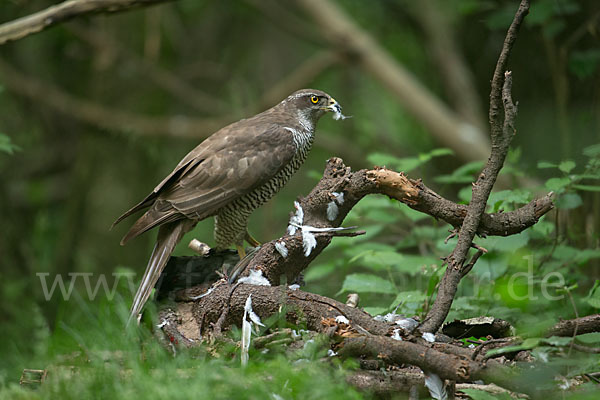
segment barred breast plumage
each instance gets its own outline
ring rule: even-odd
[[[268,182],[249,193],[235,200],[228,205],[222,208],[215,217],[215,226],[214,235],[217,248],[222,249],[228,248],[231,244],[235,244],[243,242],[247,229],[248,220],[253,211],[272,198],[289,180],[292,176],[302,165],[306,159],[312,145],[314,138],[314,131],[300,132],[293,130],[294,142],[297,147],[296,153],[288,164],[283,168],[271,179]]]
[[[284,186],[305,160],[313,142],[315,126],[319,118],[327,111],[342,112],[339,104],[327,94],[319,90],[305,89],[294,93],[272,108],[250,118],[241,120],[219,130],[201,143],[183,158],[173,171],[144,199],[117,219],[116,224],[126,217],[138,211],[149,208],[134,224],[122,240],[122,244],[156,226],[160,226],[156,243],[132,306],[132,317],[137,316],[148,297],[177,242],[201,220],[211,216],[216,216],[215,237],[217,248],[223,249],[235,244],[240,255],[244,256],[243,241],[256,242],[247,232],[248,217],[255,209],[267,201]]]

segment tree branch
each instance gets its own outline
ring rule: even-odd
[[[10,41],[14,41],[43,30],[76,17],[92,14],[101,13],[110,13],[126,11],[135,8],[148,6],[174,0],[68,0],[28,16],[0,25],[0,45]]]
[[[323,32],[323,37],[329,40],[335,49],[345,49],[369,72],[396,96],[402,105],[430,131],[440,143],[454,150],[457,155],[465,160],[481,160],[488,156],[489,148],[488,140],[478,128],[463,119],[451,110],[425,87],[366,32],[358,26],[337,6],[333,2],[326,0],[297,0],[302,7],[313,19]]]
[[[529,0],[522,0],[507,33],[501,53],[498,60],[492,81],[490,99],[490,122],[492,147],[491,154],[484,168],[473,186],[472,198],[460,230],[456,247],[447,259],[447,268],[440,284],[436,299],[420,329],[425,332],[434,332],[442,325],[450,309],[459,283],[463,275],[462,270],[469,250],[480,223],[489,196],[507,155],[512,138],[515,134],[514,121],[516,114],[516,107],[513,103],[511,97],[512,78],[509,72],[504,72],[513,45],[516,39],[519,28],[529,9]],[[504,107],[504,121],[500,113],[501,103]]]
[[[0,74],[3,78],[3,84],[12,91],[35,101],[40,102],[57,111],[72,118],[97,126],[116,131],[130,131],[142,135],[160,135],[201,138],[206,137],[231,121],[225,118],[195,118],[178,115],[165,117],[158,117],[136,114],[112,108],[73,96],[48,83],[23,74],[7,63],[0,59]]]
[[[596,332],[600,332],[600,314],[596,314],[569,320],[565,320],[561,321],[548,330],[547,336],[572,336],[576,333],[578,335]]]

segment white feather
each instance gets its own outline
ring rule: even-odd
[[[422,338],[426,340],[427,342],[434,343],[435,341],[435,335],[429,332],[426,332],[422,334]]]
[[[279,240],[275,242],[275,247],[276,249],[283,258],[286,258],[288,255],[288,250],[284,241],[283,240]]]
[[[265,286],[271,286],[270,282],[264,277],[262,272],[261,270],[251,269],[249,275],[241,278],[237,281],[240,283]]]
[[[328,203],[327,210],[327,219],[330,221],[334,221],[337,217],[339,212],[338,205],[334,202],[336,201],[332,201]]]
[[[308,257],[317,244],[316,238],[313,233],[309,230],[306,230],[302,229],[302,234],[303,246],[304,254],[307,258]]]
[[[436,400],[447,400],[448,397],[442,381],[439,376],[433,373],[429,373],[424,371],[425,379],[425,384],[429,391],[432,398]]]

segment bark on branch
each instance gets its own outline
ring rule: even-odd
[[[432,307],[420,329],[425,332],[434,332],[442,325],[450,309],[460,281],[464,275],[463,271],[468,253],[481,221],[489,196],[508,153],[510,144],[515,133],[514,122],[516,115],[516,107],[513,103],[511,95],[512,79],[510,72],[505,71],[510,53],[517,36],[518,30],[529,10],[529,0],[522,0],[506,36],[503,47],[496,66],[491,87],[489,116],[492,147],[491,154],[484,168],[473,186],[472,198],[458,236],[457,245],[447,259],[447,268],[439,287],[436,299]],[[503,105],[503,114],[500,113]]]
[[[111,13],[124,11],[139,7],[143,7],[174,0],[68,0],[28,16],[0,25],[0,45],[10,41],[14,41],[43,30],[76,17],[92,14],[101,13]]]
[[[334,228],[339,227],[350,210],[365,196],[371,194],[383,194],[402,202],[412,208],[457,227],[462,224],[467,214],[467,206],[457,204],[442,197],[424,185],[422,181],[409,179],[404,174],[382,168],[352,172],[339,158],[333,158],[328,161],[322,178],[308,196],[299,200],[299,204],[304,214],[303,225],[320,228]],[[302,235],[298,232],[294,235],[286,235],[277,240],[265,243],[245,266],[246,273],[251,269],[260,269],[270,282],[275,285],[280,284],[281,277],[285,276],[288,282],[292,282],[329,243],[336,233],[327,232],[316,234],[316,246],[306,257]],[[518,233],[533,225],[546,213],[553,208],[552,197],[550,194],[533,201],[514,211],[503,213],[484,214],[475,230],[480,235],[506,236]],[[277,250],[276,243],[286,246],[287,253],[285,257]],[[327,211],[334,202],[337,213],[334,218]],[[334,193],[343,193],[343,204],[336,200]]]

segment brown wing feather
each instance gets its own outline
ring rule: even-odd
[[[122,244],[155,226],[185,218],[200,220],[215,214],[219,209],[235,199],[266,183],[291,161],[296,151],[291,132],[285,129],[281,125],[271,124],[261,121],[260,114],[251,119],[238,122],[222,129],[203,142],[182,160],[176,171],[182,171],[178,178],[171,181],[165,180],[157,187],[158,191],[150,209],[135,223],[123,239]]]
[[[125,218],[152,205],[158,196],[158,194],[167,183],[172,182],[179,178],[183,174],[185,173],[186,169],[190,167],[190,164],[194,165],[195,163],[203,161],[196,158],[191,158],[185,157],[170,174],[162,180],[149,195],[133,207],[116,219],[111,226],[111,229]]]

